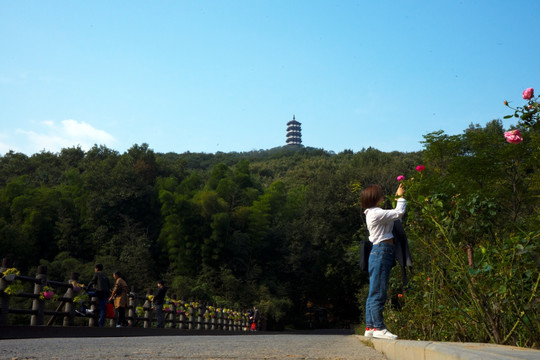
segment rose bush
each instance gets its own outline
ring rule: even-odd
[[[534,88],[528,88],[524,90],[522,95],[523,99],[528,101],[526,105],[524,106],[513,107],[509,105],[509,102],[505,100],[503,104],[513,110],[514,110],[514,114],[504,116],[505,120],[514,117],[519,119],[518,125],[527,128],[532,128],[536,130],[540,130],[540,108],[539,97],[534,97]]]
[[[426,136],[423,171],[420,176],[403,181],[407,203],[407,215],[403,221],[409,240],[413,261],[414,272],[404,287],[399,267],[393,267],[389,290],[389,300],[385,309],[385,320],[390,330],[394,329],[402,339],[440,341],[486,342],[533,347],[540,347],[540,308],[539,297],[540,273],[538,265],[540,236],[539,198],[540,186],[538,151],[540,138],[532,129],[509,131],[510,140],[515,141],[527,136],[520,147],[506,147],[499,136],[504,133],[501,122],[493,122],[487,129],[475,128],[461,135],[449,137],[437,132]]]

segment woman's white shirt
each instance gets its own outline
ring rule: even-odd
[[[395,209],[389,210],[384,210],[378,207],[373,207],[365,210],[367,227],[369,232],[369,240],[375,245],[385,240],[393,238],[392,230],[394,221],[398,219],[401,219],[405,212],[406,204],[406,200],[403,198],[398,198]]]

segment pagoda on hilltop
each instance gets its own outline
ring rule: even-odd
[[[302,145],[301,134],[301,123],[295,120],[295,115],[293,115],[293,119],[287,123],[287,130],[286,141],[287,145]]]

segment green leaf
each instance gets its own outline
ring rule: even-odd
[[[494,268],[489,264],[488,264],[481,270],[484,272],[486,272],[491,270]]]

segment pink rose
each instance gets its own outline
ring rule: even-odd
[[[417,171],[420,172],[424,171],[425,170],[425,166],[423,165],[418,165],[416,168]]]
[[[534,98],[534,89],[532,88],[528,88],[523,91],[523,99],[528,100],[530,100],[533,96]]]
[[[515,129],[517,130],[513,130],[505,132],[504,135],[507,141],[507,142],[511,143],[515,143],[515,144],[519,143],[523,141],[523,139],[519,130]]]
[[[397,177],[397,181],[399,182],[404,180],[406,178],[402,175],[400,175]]]

